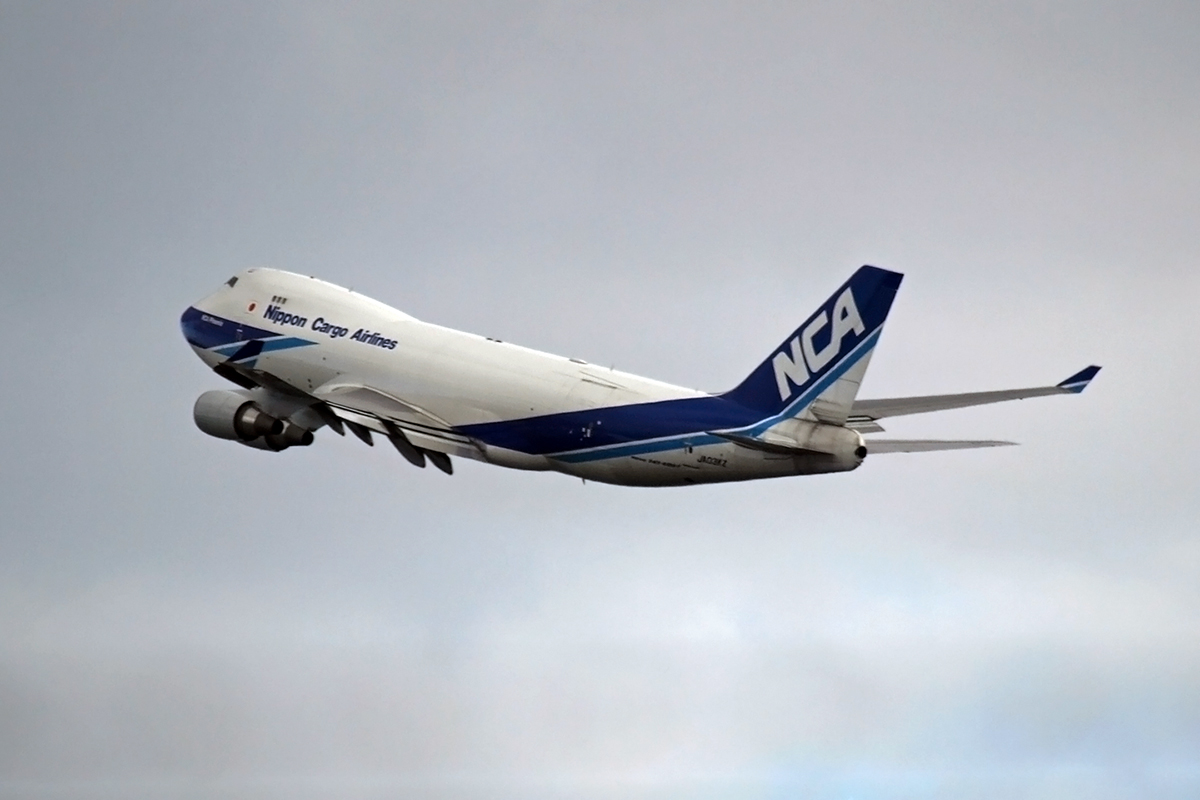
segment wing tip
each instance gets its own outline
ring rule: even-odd
[[[1056,385],[1057,388],[1062,389],[1068,392],[1077,394],[1082,393],[1087,386],[1095,377],[1102,368],[1096,365],[1091,365],[1082,370]]]

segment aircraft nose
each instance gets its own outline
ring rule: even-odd
[[[179,322],[182,334],[188,343],[197,346],[201,346],[199,342],[202,332],[200,328],[201,323],[199,311],[193,307],[189,306],[181,315]]]
[[[233,337],[231,331],[235,326],[231,322],[204,312],[193,306],[186,309],[180,317],[180,326],[185,339],[192,346],[203,349],[211,348],[231,341]]]

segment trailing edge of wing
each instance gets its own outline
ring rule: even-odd
[[[868,455],[888,453],[905,453],[968,449],[1016,445],[1016,442],[986,440],[980,441],[956,440],[875,440],[867,439],[863,441],[867,449]]]
[[[387,436],[402,454],[415,464],[416,460],[406,450],[405,443],[410,444],[420,452],[445,451],[455,455],[477,458],[482,451],[480,444],[473,438],[456,432],[449,423],[421,407],[376,388],[356,383],[336,383],[318,387],[312,394],[348,423],[354,423],[362,431],[375,430]],[[439,469],[448,472],[448,460],[437,459],[433,462]],[[404,438],[399,444],[396,436],[401,431]],[[352,431],[362,436],[353,426]]]
[[[1100,370],[1100,366],[1090,366],[1054,386],[972,393],[856,401],[851,412],[850,421],[859,424],[888,417],[925,413],[1056,394],[1080,394]]]

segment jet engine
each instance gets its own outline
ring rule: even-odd
[[[311,430],[289,419],[282,419],[266,412],[251,393],[231,390],[214,390],[202,394],[197,400],[194,407],[194,420],[200,430],[214,437],[237,441],[242,444],[259,449],[279,451],[295,446],[306,446],[312,444],[314,437]]]
[[[241,441],[250,441],[263,436],[284,434],[285,422],[268,414],[251,398],[240,392],[225,390],[207,391],[197,399],[194,408],[194,420],[198,428],[207,434],[218,438]]]

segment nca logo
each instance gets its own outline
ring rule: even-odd
[[[793,393],[793,385],[799,387],[824,368],[839,354],[844,337],[851,333],[861,335],[866,331],[851,291],[848,287],[834,302],[832,312],[832,327],[828,344],[818,352],[814,343],[815,336],[831,322],[824,309],[790,341],[790,356],[786,350],[778,353],[771,359],[781,400],[786,402]]]

